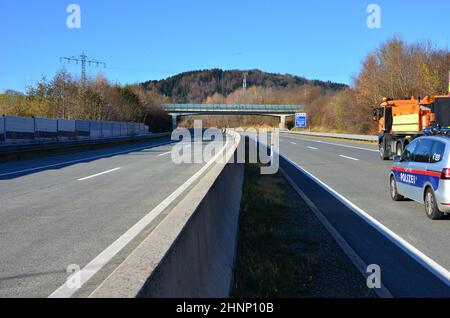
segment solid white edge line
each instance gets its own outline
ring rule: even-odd
[[[373,152],[379,152],[379,150],[372,149],[354,146],[341,144],[328,142],[323,141],[319,140],[313,140],[288,136],[290,137],[284,136],[284,138],[292,139],[301,141],[312,142],[318,143],[331,145],[343,147],[348,148],[363,150]]]
[[[344,252],[364,278],[367,279],[368,275],[367,270],[368,266],[353,249],[334,227],[326,218],[319,209],[299,187],[295,183],[290,177],[284,170],[285,169],[280,168],[280,170],[284,176],[294,189],[300,196],[310,208],[317,218],[323,225],[339,246]],[[381,288],[375,288],[374,291],[380,298],[393,298],[393,297],[389,290],[388,290],[381,281]]]
[[[109,173],[117,171],[121,169],[121,167],[118,167],[116,168],[102,172],[92,175],[82,178],[76,180],[80,181],[83,181],[91,179],[95,177],[103,175]]]
[[[352,210],[364,220],[376,229],[383,235],[422,265],[447,285],[450,286],[450,272],[441,265],[426,255],[418,249],[391,230],[357,206],[319,179],[282,154],[278,154],[283,158],[293,165],[299,170],[308,176],[321,186],[342,203]]]
[[[18,174],[50,168],[70,164],[77,163],[89,160],[99,159],[126,153],[130,152],[137,151],[149,148],[153,148],[165,145],[174,143],[174,141],[170,141],[166,142],[153,145],[148,145],[144,147],[134,148],[117,152],[105,154],[89,157],[87,157],[80,159],[58,163],[37,167],[16,171],[5,173],[0,174],[0,178],[1,177]]]
[[[343,155],[340,155],[338,156],[344,158],[355,161],[359,161],[360,160],[352,157],[351,157]]]
[[[192,184],[215,162],[228,146],[231,141],[227,137],[227,141],[222,149],[205,165],[196,173],[182,185],[177,189],[156,207],[146,215],[103,251],[77,273],[79,280],[79,285],[75,288],[67,287],[67,282],[71,279],[71,275],[66,281],[47,298],[69,298],[72,296],[91,278],[119,252],[140,233],[162,212],[186,190]]]

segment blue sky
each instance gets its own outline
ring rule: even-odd
[[[323,0],[129,0],[0,0],[0,34],[2,44],[0,50],[0,90],[13,89],[24,91],[26,86],[35,82],[43,75],[51,78],[62,66],[58,57],[78,55],[84,50],[88,56],[106,62],[108,67],[102,71],[112,82],[130,83],[163,78],[185,71],[212,68],[235,69],[259,69],[270,72],[287,73],[318,79],[342,82],[350,84],[352,76],[358,73],[361,63],[367,54],[382,42],[395,35],[400,35],[409,42],[430,39],[440,48],[448,47],[450,29],[450,0],[343,0],[339,1]],[[69,29],[66,25],[66,7],[74,2],[81,7],[81,29]],[[367,14],[366,9],[370,3],[380,4],[382,29],[369,29],[366,25]],[[79,76],[79,65],[70,64],[65,67],[70,71]],[[94,67],[88,69],[91,76],[99,70]]]

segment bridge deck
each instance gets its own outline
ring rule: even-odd
[[[304,106],[300,105],[254,105],[232,104],[166,104],[162,107],[168,112],[215,112],[219,113],[224,112],[241,112],[264,113],[280,113],[278,112],[287,113],[293,113],[304,110]]]

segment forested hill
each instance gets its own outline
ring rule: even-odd
[[[340,90],[346,88],[348,85],[316,80],[309,80],[302,77],[285,74],[278,74],[268,73],[257,70],[246,71],[236,70],[224,71],[220,69],[193,71],[179,74],[163,80],[157,81],[148,81],[141,84],[147,89],[169,97],[172,102],[185,103],[189,102],[196,103],[204,102],[208,96],[212,96],[216,93],[226,96],[231,93],[242,87],[244,75],[247,72],[247,87],[257,86],[280,89],[289,88],[305,85],[318,86],[324,89]]]

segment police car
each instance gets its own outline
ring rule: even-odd
[[[413,140],[406,148],[403,154],[394,158],[394,163],[390,175],[390,190],[391,196],[394,201],[400,201],[406,197],[420,203],[424,203],[426,215],[433,220],[440,219],[450,212],[450,137],[445,135],[421,137]]]

